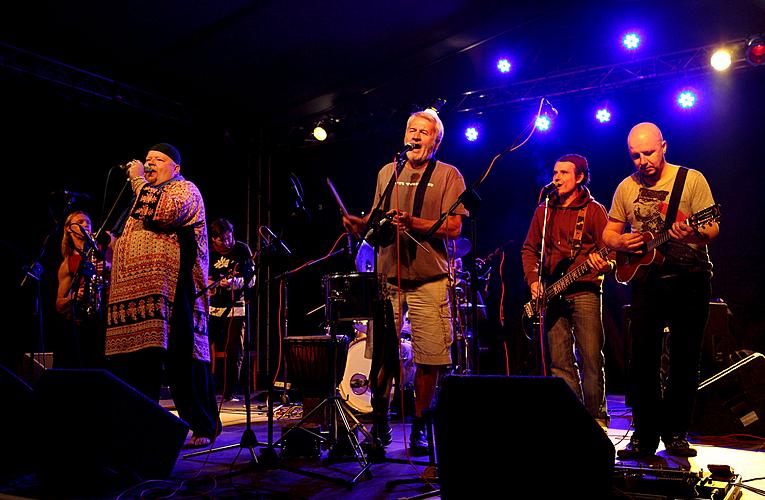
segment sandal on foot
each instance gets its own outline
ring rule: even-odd
[[[199,448],[209,446],[211,442],[210,438],[204,436],[200,436],[192,435],[185,444],[185,448]]]

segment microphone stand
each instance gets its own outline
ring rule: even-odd
[[[31,264],[23,266],[24,276],[18,287],[23,288],[30,279],[35,281],[34,306],[33,313],[37,318],[37,345],[35,349],[40,349],[45,357],[45,344],[43,330],[43,319],[41,303],[41,280],[44,269],[40,261],[44,256],[49,241],[52,235],[57,234],[62,227],[64,218],[71,208],[75,200],[75,196],[67,196],[65,206],[62,212],[64,216],[59,219],[51,230],[45,236],[37,257]],[[33,375],[33,367],[30,363],[29,375]],[[44,357],[42,365],[46,365]]]
[[[259,257],[261,251],[257,251],[249,259],[247,268],[242,275],[244,282],[244,323],[245,327],[244,350],[242,369],[245,373],[244,382],[245,427],[239,443],[232,444],[185,454],[183,458],[188,458],[196,456],[239,447],[240,448],[249,450],[252,461],[258,464],[258,459],[255,453],[254,448],[262,444],[258,439],[252,427],[251,394],[255,388],[250,386],[252,378],[251,359],[250,300],[246,293],[251,289],[249,285],[255,275],[254,269],[258,266],[249,267],[249,264]],[[216,286],[222,281],[231,276],[223,276],[200,291],[196,296],[200,296]],[[255,285],[256,289],[255,296],[259,296],[260,279],[255,279]],[[233,318],[235,305],[232,304],[230,312]],[[214,358],[211,362],[216,363]]]
[[[540,344],[540,361],[542,369],[542,375],[547,377],[547,368],[545,359],[545,327],[546,305],[544,301],[544,295],[542,287],[542,275],[543,267],[546,255],[545,250],[546,233],[547,227],[549,208],[549,201],[554,191],[550,191],[545,193],[544,203],[543,222],[541,240],[541,246],[539,262],[537,274],[538,291],[536,301],[536,309],[538,313],[539,321],[538,329]]]

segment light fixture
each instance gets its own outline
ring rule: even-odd
[[[697,101],[697,95],[693,90],[687,89],[680,92],[677,97],[677,103],[681,109],[689,109],[694,107]]]
[[[765,39],[760,35],[749,37],[746,46],[746,59],[752,66],[758,66],[765,63]]]
[[[327,131],[321,123],[318,123],[313,130],[312,134],[315,139],[319,141],[323,141],[327,139],[328,134]]]
[[[549,130],[553,121],[550,118],[547,114],[543,114],[536,118],[535,123],[535,127],[540,131],[544,132]]]
[[[609,122],[611,119],[611,114],[607,107],[601,107],[596,112],[595,117],[598,122],[602,124]]]
[[[731,66],[732,62],[732,58],[730,50],[726,48],[722,48],[715,50],[710,59],[710,63],[713,69],[719,72],[727,70]]]
[[[467,127],[465,131],[465,136],[467,140],[471,142],[475,142],[479,137],[479,130],[477,126],[473,125],[468,127]]]
[[[511,62],[506,58],[500,58],[497,62],[496,66],[499,72],[505,74],[505,73],[509,73],[512,67]]]
[[[641,42],[640,35],[636,32],[631,32],[624,35],[622,39],[622,44],[624,48],[630,51],[636,50],[639,46]]]

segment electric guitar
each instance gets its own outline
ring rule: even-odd
[[[664,256],[656,248],[670,240],[669,230],[656,234],[649,231],[642,233],[644,243],[639,253],[617,252],[616,257],[616,269],[615,276],[617,281],[623,284],[627,284],[640,271],[642,267],[663,262]],[[718,222],[721,216],[719,204],[715,204],[691,215],[684,223],[695,229]]]
[[[553,299],[561,294],[573,283],[590,271],[591,267],[588,260],[585,260],[569,271],[550,286],[545,288],[539,303],[544,307]],[[537,300],[533,299],[524,305],[524,318],[538,320]],[[608,247],[603,247],[596,252],[601,258],[606,259],[610,250]],[[568,265],[568,259],[561,262]]]

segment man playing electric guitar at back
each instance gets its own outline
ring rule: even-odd
[[[603,238],[607,245],[618,252],[639,254],[646,249],[643,232],[649,231],[654,234],[667,230],[670,240],[656,248],[664,257],[663,263],[648,266],[632,280],[630,381],[629,386],[635,429],[627,448],[617,451],[620,459],[637,459],[654,455],[661,438],[668,454],[687,457],[697,455],[686,439],[699,380],[699,364],[703,335],[708,315],[711,292],[711,265],[706,245],[718,235],[719,228],[715,218],[699,226],[687,224],[684,219],[715,204],[707,181],[700,172],[668,163],[665,159],[667,144],[657,126],[652,123],[641,123],[632,128],[628,136],[628,151],[637,171],[622,181],[616,189]],[[670,329],[669,356],[669,375],[666,389],[662,392],[660,377],[662,346],[665,325]],[[632,232],[624,232],[629,224]]]
[[[565,272],[573,269],[586,261],[590,267],[587,272],[565,289],[560,300],[550,300],[549,304],[540,303],[540,308],[546,309],[545,320],[546,339],[551,363],[551,375],[563,378],[583,403],[590,414],[604,427],[608,422],[605,394],[605,381],[603,348],[605,339],[601,315],[601,296],[603,273],[612,270],[613,266],[598,253],[604,246],[600,236],[607,222],[606,209],[592,197],[588,189],[589,171],[587,161],[582,155],[568,154],[558,159],[554,166],[553,182],[557,188],[550,201],[546,231],[542,277],[548,286],[559,277],[553,274],[558,271]],[[539,260],[542,247],[542,230],[545,208],[541,205],[536,208],[521,254],[525,280],[531,290],[532,302],[540,296],[547,298],[538,279]],[[541,198],[548,194],[544,189]]]

